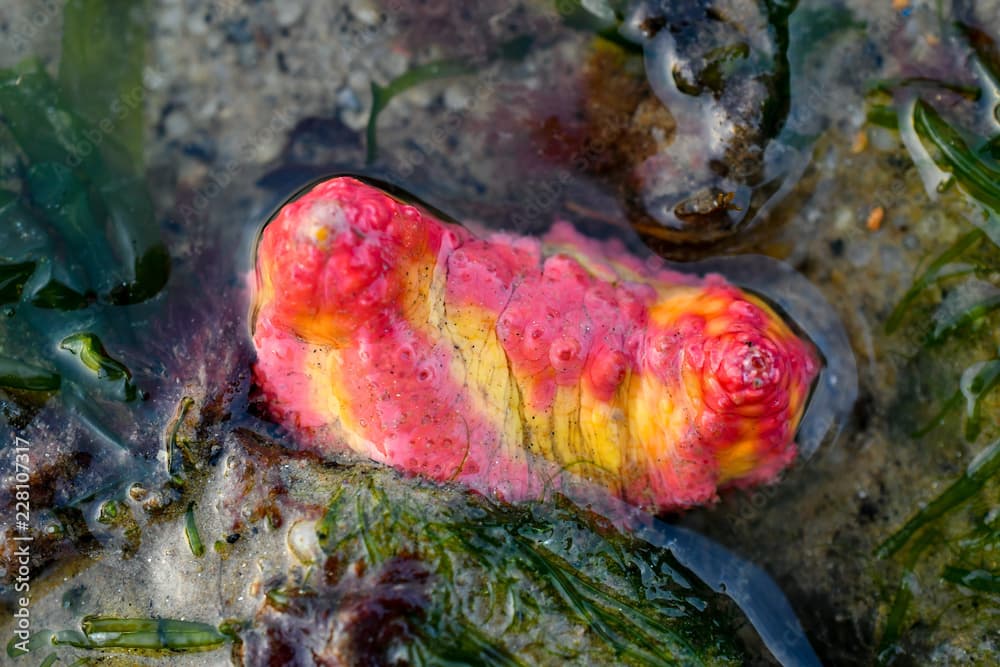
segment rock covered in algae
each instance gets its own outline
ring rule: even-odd
[[[399,478],[393,471],[368,465],[338,468],[344,484],[333,496],[323,517],[311,525],[316,537],[315,567],[305,582],[274,583],[252,624],[241,635],[241,664],[401,665],[498,664],[737,665],[747,659],[736,636],[734,615],[723,601],[676,561],[672,554],[614,529],[601,520],[568,504],[498,505],[477,494]]]
[[[820,363],[815,352],[765,303],[713,274],[703,278],[666,269],[661,262],[640,260],[617,242],[588,239],[561,222],[543,239],[496,233],[481,236],[353,178],[336,177],[320,183],[284,206],[263,230],[257,250],[253,340],[258,354],[254,375],[270,411],[313,449],[330,456],[347,450],[433,480],[454,481],[507,500],[523,500],[585,480],[637,506],[660,512],[714,501],[720,488],[770,482],[796,458],[794,434]]]

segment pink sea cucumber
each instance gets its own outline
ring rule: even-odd
[[[257,249],[253,339],[258,355],[254,376],[273,415],[316,451],[332,454],[348,449],[411,473],[442,481],[453,480],[509,500],[535,497],[549,486],[580,478],[604,487],[634,505],[659,512],[712,502],[720,488],[770,482],[796,458],[794,435],[820,364],[811,344],[799,338],[765,302],[713,275],[703,278],[676,272],[627,252],[621,242],[589,240],[561,221],[542,239],[495,232],[482,237],[354,178],[335,176],[284,206],[263,230]]]

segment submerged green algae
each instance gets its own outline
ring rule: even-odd
[[[250,664],[280,654],[279,647],[297,640],[331,652],[326,657],[376,663],[400,655],[410,664],[467,663],[489,655],[498,664],[547,664],[559,660],[623,664],[741,664],[745,656],[735,638],[736,618],[717,596],[677,563],[670,553],[623,534],[598,517],[568,504],[501,505],[469,492],[401,478],[391,470],[365,465],[343,472],[343,488],[335,493],[315,529],[322,556],[308,580],[298,587],[274,590],[266,607],[244,637]],[[382,605],[387,610],[382,622],[394,628],[378,645],[330,647],[343,627],[321,625],[314,629],[320,638],[309,638],[293,619],[325,618],[315,613],[328,603],[331,609]],[[392,595],[379,587],[393,581],[396,587]],[[404,601],[396,595],[401,587],[407,590]]]
[[[965,471],[913,512],[909,519],[878,546],[876,556],[896,563],[899,580],[882,627],[877,656],[879,665],[937,650],[938,643],[978,664],[992,664],[1000,653],[996,635],[991,636],[999,608],[998,593],[1000,530],[996,508],[1000,506],[1000,441],[988,442],[1000,434],[996,415],[1000,413],[1000,339],[996,312],[1000,307],[1000,217],[1000,168],[989,148],[1000,134],[995,111],[990,105],[958,109],[963,118],[973,118],[983,136],[960,126],[901,84],[896,91],[899,122],[888,126],[913,129],[908,147],[926,182],[937,182],[941,197],[965,197],[971,209],[966,221],[954,220],[956,227],[967,230],[928,262],[886,320],[887,334],[903,334],[918,341],[906,375],[914,385],[900,393],[906,415],[925,415],[906,436],[923,445],[973,453]],[[958,35],[968,40],[984,86],[996,85],[992,36],[958,21]],[[935,400],[930,419],[912,402],[923,391]],[[967,105],[980,101],[977,96],[968,98]]]
[[[144,174],[143,153],[143,68],[147,30],[145,4],[132,4],[124,13],[119,3],[96,0],[74,0],[66,4],[66,26],[58,81],[37,60],[29,59],[12,68],[0,70],[0,148],[10,169],[2,174],[4,189],[0,195],[0,300],[10,308],[0,330],[0,351],[10,360],[0,381],[2,388],[24,391],[55,391],[70,384],[71,393],[109,395],[122,401],[137,397],[128,367],[108,354],[95,334],[81,328],[97,326],[121,338],[131,324],[126,306],[149,300],[162,290],[169,275],[169,257],[160,236]],[[71,352],[94,376],[84,377],[59,349]]]

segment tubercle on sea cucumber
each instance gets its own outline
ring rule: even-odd
[[[351,177],[334,177],[284,206],[263,230],[257,250],[253,340],[258,354],[254,377],[272,414],[317,452],[333,455],[348,449],[407,472],[441,481],[452,480],[507,500],[534,498],[549,488],[588,479],[636,506],[656,511],[676,510],[714,501],[720,488],[770,482],[796,458],[794,434],[820,366],[816,352],[765,303],[713,274],[701,279],[631,255],[620,242],[589,239],[561,221],[542,239],[495,232],[481,237]]]

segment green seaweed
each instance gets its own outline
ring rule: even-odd
[[[369,165],[375,161],[377,153],[377,118],[395,96],[413,87],[433,80],[470,74],[476,71],[477,67],[462,59],[451,59],[428,63],[414,67],[383,86],[371,81],[372,104],[366,129],[366,160]]]
[[[205,550],[196,522],[194,513],[195,503],[192,502],[188,504],[185,514],[185,521],[184,530],[187,543],[193,555],[198,558],[203,557]]]
[[[83,293],[87,291],[89,283],[82,269],[61,259],[49,237],[45,211],[37,210],[17,192],[0,190],[0,266],[2,302],[6,304],[19,302],[23,299],[37,307],[72,310],[87,307],[88,301]],[[56,223],[66,222],[67,216],[62,216]]]
[[[947,307],[948,301],[934,314],[934,327],[925,340],[925,345],[932,345],[942,342],[946,337],[973,325],[989,315],[1000,307],[1000,289],[985,283],[965,283],[973,287],[981,287],[971,297],[964,300],[955,307]]]
[[[57,391],[61,384],[61,378],[57,373],[4,356],[0,356],[0,387],[11,389],[31,391]]]
[[[931,263],[914,281],[906,293],[893,310],[887,319],[885,326],[886,333],[894,333],[899,327],[915,299],[929,286],[947,277],[952,277],[969,273],[973,269],[967,264],[955,264],[969,249],[980,243],[985,237],[985,233],[978,228],[967,233],[958,239],[935,259]]]
[[[965,430],[966,440],[973,441],[980,435],[983,426],[982,403],[985,397],[1000,384],[1000,357],[974,365],[963,374],[961,392],[966,399],[967,410]]]
[[[113,499],[102,502],[99,509],[98,522],[106,524],[113,524],[119,519],[124,508],[120,501]]]
[[[6,653],[8,657],[13,659],[39,651],[48,646],[52,646],[52,638],[54,633],[45,629],[31,634],[26,645],[18,646],[21,641],[15,634],[8,642],[6,646]]]
[[[920,557],[928,547],[935,543],[941,536],[933,531],[927,531],[919,539],[908,554],[885,625],[883,629],[876,655],[876,664],[881,665],[889,665],[899,651],[898,643],[903,633],[903,625],[917,589],[915,569]]]
[[[377,119],[381,113],[396,96],[414,87],[437,79],[457,77],[472,74],[480,70],[484,64],[458,58],[436,61],[416,66],[397,77],[384,86],[371,81],[372,104],[366,129],[366,164],[372,164],[377,156]],[[534,40],[531,36],[525,35],[514,38],[503,44],[487,59],[487,63],[498,59],[505,60],[520,60],[526,55]]]
[[[886,558],[900,551],[916,533],[944,516],[951,510],[980,492],[988,481],[1000,471],[1000,439],[990,444],[970,462],[964,474],[944,491],[908,520],[904,526],[881,544],[876,551],[878,558]]]
[[[642,45],[630,39],[621,33],[620,28],[624,19],[623,12],[625,8],[621,2],[601,2],[598,7],[593,3],[585,3],[580,0],[557,0],[556,7],[566,25],[574,29],[594,34],[598,37],[613,44],[634,55],[641,55],[643,51]]]
[[[109,240],[127,271],[127,277],[110,291],[107,298],[114,304],[139,303],[152,297],[162,289],[169,274],[169,256],[159,237],[152,204],[143,177],[143,154],[145,121],[143,107],[145,87],[143,79],[149,4],[146,0],[69,0],[64,11],[64,28],[59,74],[59,85],[67,105],[83,118],[89,126],[91,142],[99,146],[105,169],[95,183],[112,229]]]
[[[907,87],[940,89],[949,91],[971,101],[978,101],[982,96],[982,86],[963,84],[932,77],[915,76],[908,77],[878,80],[869,83],[865,94],[880,93],[890,94],[898,89]]]
[[[142,103],[144,94],[143,70],[146,59],[146,37],[148,22],[148,0],[68,0],[64,6],[62,40],[58,82],[67,105],[102,135],[102,151],[118,172],[131,171],[140,177],[142,171],[145,122]]]
[[[961,387],[943,402],[940,408],[926,423],[911,434],[915,438],[921,438],[945,423],[946,416],[961,405],[964,398],[966,405],[966,418],[964,432],[966,441],[972,442],[978,438],[983,429],[982,402],[987,396],[1000,382],[1000,357],[989,361],[976,363],[963,373]]]
[[[107,425],[105,416],[98,413],[94,406],[92,398],[83,396],[81,389],[72,382],[64,382],[59,397],[64,407],[83,425],[96,437],[113,446],[122,450],[132,452],[134,448],[125,437]],[[95,495],[100,495],[109,489],[109,485],[104,485],[89,492],[85,492],[79,496],[80,500],[86,497],[93,499]],[[116,480],[115,484],[120,484],[122,480]]]
[[[468,664],[471,656],[482,664],[495,665],[499,667],[527,667],[527,663],[519,660],[503,647],[492,641],[479,629],[467,623],[462,623],[460,631],[456,636],[445,638],[445,641],[433,648],[433,652],[426,650],[426,646],[414,647],[413,653],[420,657],[413,663],[418,664]]]
[[[0,305],[5,305],[19,301],[25,284],[35,271],[36,262],[21,262],[12,264],[0,263]]]
[[[866,113],[866,121],[874,125],[888,129],[894,130],[898,130],[899,126],[898,113],[891,105],[879,104],[872,104]]]
[[[735,65],[738,61],[747,59],[751,54],[749,45],[745,41],[718,47],[705,54],[706,65],[695,82],[684,79],[680,70],[674,70],[673,79],[679,91],[689,95],[696,96],[701,94],[702,90],[706,89],[717,95],[721,95],[724,89],[727,77],[735,73]]]
[[[164,440],[166,472],[171,476],[180,475],[182,463],[191,461],[193,457],[184,445],[178,435],[181,426],[194,404],[194,400],[185,395],[179,402],[173,416],[166,429]],[[179,459],[174,453],[179,451],[183,456]]]
[[[962,404],[962,394],[961,390],[956,390],[942,405],[940,409],[923,425],[919,427],[910,434],[912,438],[920,438],[926,435],[938,427],[945,423],[945,419],[950,412]]]
[[[50,163],[68,164],[81,173],[93,173],[103,171],[99,155],[88,139],[86,125],[64,104],[57,86],[39,61],[30,58],[11,70],[0,70],[0,111],[5,125],[30,163]]]
[[[92,210],[89,196],[83,184],[66,165],[53,162],[34,163],[27,171],[25,182],[32,203],[45,212],[46,219],[68,247],[73,249],[73,258],[83,264],[88,282],[83,291],[107,291],[115,279],[109,272],[109,267],[115,266],[115,258]]]
[[[1000,161],[1000,134],[998,134],[983,143],[978,150],[981,155],[985,155],[996,161]]]
[[[104,393],[118,400],[125,401],[136,400],[137,390],[132,380],[132,374],[126,366],[109,355],[99,338],[94,333],[81,332],[65,337],[58,347],[69,352],[77,358],[82,366],[90,372],[89,376],[94,380],[94,384],[102,389]]]
[[[435,577],[428,591],[430,599],[423,614],[410,620],[416,641],[402,648],[415,665],[472,660],[485,649],[502,664],[536,664],[542,656],[570,658],[586,654],[596,659],[628,664],[728,664],[739,659],[739,648],[729,641],[728,622],[710,592],[682,569],[669,554],[625,535],[565,502],[546,509],[530,504],[514,506],[496,504],[480,496],[466,492],[454,502],[441,503],[431,485],[398,485],[385,480],[394,473],[360,465],[349,486],[352,493],[336,492],[315,531],[321,548],[339,564],[360,560],[369,568],[377,568],[398,558],[418,558]],[[546,617],[553,615],[573,618],[586,632],[582,638],[538,635]],[[471,617],[461,602],[474,595],[485,604]]]
[[[12,369],[9,380],[54,391],[58,380],[58,397],[88,425],[104,421],[94,417],[93,398],[133,401],[138,394],[126,364],[108,356],[95,335],[65,337],[65,332],[83,326],[130,337],[132,311],[107,306],[126,306],[148,300],[161,292],[169,276],[170,261],[145,180],[142,156],[144,127],[143,102],[148,3],[119,0],[69,0],[64,7],[62,54],[56,79],[38,59],[30,58],[0,72],[0,133],[5,151],[14,151],[15,165],[6,175],[0,195],[0,303],[11,306],[5,342],[24,348],[19,361],[35,366],[55,365],[60,375]],[[98,434],[116,443],[121,439],[102,426]],[[75,363],[59,350],[72,353]]]
[[[224,644],[228,638],[211,625],[199,622],[156,618],[122,618],[92,615],[84,618],[80,623],[81,631],[66,630],[55,633],[52,638],[52,644],[65,645],[86,649],[127,649],[158,652],[162,651],[181,652],[213,650]]]
[[[37,60],[27,60],[12,70],[0,70],[0,117],[29,162],[26,181],[29,193],[47,213],[66,244],[82,257],[91,280],[110,303],[124,305],[145,301],[161,291],[169,275],[169,256],[159,236],[151,199],[141,174],[141,151],[141,141],[137,144],[133,137],[124,149],[116,138],[119,125],[127,125],[131,116],[142,117],[140,104],[123,115],[105,116],[92,125],[67,101],[74,98],[52,79]],[[89,96],[98,101],[120,89],[142,90],[141,70],[131,66],[122,72],[132,78],[118,80],[112,91],[88,90]],[[115,2],[87,2],[89,13],[103,7],[102,21],[116,22]],[[69,68],[76,74],[63,76],[66,80],[88,77],[79,64]],[[110,87],[112,69],[92,75]],[[123,35],[112,38],[128,41],[134,38]]]
[[[67,311],[81,310],[88,307],[90,301],[87,296],[66,285],[50,275],[48,279],[31,293],[31,305],[44,309]],[[49,269],[42,274],[48,274],[52,266],[46,263],[42,265]]]
[[[930,151],[932,158],[940,168],[952,174],[963,191],[983,207],[986,214],[981,224],[984,230],[994,242],[1000,245],[1000,223],[996,220],[1000,212],[1000,173],[977,156],[975,151],[971,150],[962,135],[942,118],[931,106],[922,100],[916,100],[913,110],[913,121],[916,134]]]
[[[941,576],[944,580],[978,592],[993,594],[1000,594],[1000,574],[981,569],[972,570],[948,565],[942,572]]]
[[[903,646],[911,641],[919,643],[932,625],[940,628],[946,641],[966,642],[978,640],[976,628],[989,627],[992,605],[990,600],[975,600],[975,596],[997,594],[994,552],[1000,545],[1000,533],[996,525],[996,483],[1000,469],[1000,439],[989,445],[974,458],[962,475],[911,517],[903,526],[880,545],[876,553],[882,558],[903,554],[902,573],[884,625],[877,656],[879,664],[890,664],[904,652]],[[940,598],[948,595],[952,602],[929,602]],[[971,517],[975,522],[971,532],[965,526]]]

